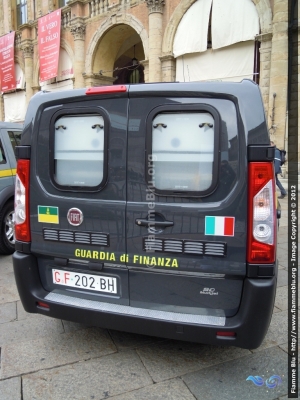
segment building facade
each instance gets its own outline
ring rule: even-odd
[[[217,80],[239,81],[244,78],[252,79],[258,83],[261,89],[271,139],[281,148],[287,148],[288,113],[287,108],[288,82],[288,29],[289,17],[288,0],[69,0],[0,0],[3,12],[0,16],[0,36],[15,30],[15,68],[18,85],[15,91],[2,94],[0,98],[0,120],[13,121],[22,121],[30,98],[39,90],[58,90],[121,83]],[[46,82],[39,81],[38,26],[38,18],[58,8],[62,8],[60,50],[58,76]]]

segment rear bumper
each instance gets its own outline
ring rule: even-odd
[[[204,323],[198,318],[193,319],[192,314],[184,314],[185,318],[181,319],[178,313],[161,314],[157,312],[129,307],[118,307],[106,303],[77,301],[76,297],[62,296],[56,296],[44,290],[40,280],[36,259],[33,255],[24,254],[16,251],[13,256],[13,262],[15,277],[20,297],[25,310],[31,313],[38,313],[52,317],[104,328],[173,339],[217,345],[231,345],[243,348],[253,349],[259,346],[267,332],[272,315],[275,297],[277,277],[277,267],[275,277],[263,279],[255,279],[245,278],[243,292],[239,310],[235,316],[227,318],[222,322],[217,321],[212,325],[209,318]],[[217,336],[217,331],[235,331],[236,337],[223,337]],[[38,306],[37,302],[47,303],[50,309]]]

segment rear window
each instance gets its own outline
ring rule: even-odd
[[[105,139],[104,130],[104,118],[100,115],[80,114],[82,115],[72,115],[62,116],[57,119],[54,126],[54,148],[53,152],[54,158],[54,171],[53,178],[56,184],[61,187],[92,188],[96,188],[100,186],[104,178]]]
[[[148,147],[148,185],[153,186],[156,192],[163,194],[174,194],[203,195],[212,191],[216,183],[216,178],[218,161],[219,115],[208,105],[205,109],[180,111],[174,112],[165,112],[158,113],[153,117],[149,134]],[[151,163],[149,169],[149,160]]]

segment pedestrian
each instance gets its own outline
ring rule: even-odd
[[[279,189],[282,195],[277,198],[282,199],[285,197],[286,197],[287,193],[286,191],[279,180],[278,175],[282,173],[281,166],[281,159],[280,150],[278,149],[273,141],[271,141],[271,145],[274,146],[275,146],[275,156],[274,160],[275,168],[275,172],[276,184]]]

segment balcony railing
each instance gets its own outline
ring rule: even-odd
[[[71,23],[71,8],[69,7],[65,7],[62,9],[61,18],[61,25],[63,29],[70,27]]]
[[[125,8],[129,8],[136,5],[144,2],[146,0],[116,0],[112,3],[111,1],[107,0],[93,0],[89,1],[89,17],[92,18],[96,16],[104,14],[115,9],[116,10],[120,10]]]

